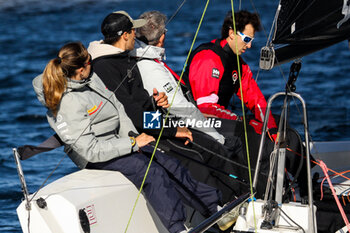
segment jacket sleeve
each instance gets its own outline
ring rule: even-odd
[[[124,135],[121,137],[115,136],[108,139],[97,138],[91,128],[91,121],[87,113],[86,108],[73,93],[68,93],[62,98],[59,111],[56,118],[48,117],[50,125],[56,132],[64,143],[89,162],[102,162],[107,161],[116,157],[126,155],[131,153],[133,149],[130,142],[130,138]]]
[[[144,132],[151,135],[158,136],[161,130],[155,129],[143,129],[143,112],[148,111],[154,111],[152,100],[152,96],[145,96],[145,98],[135,98],[136,95],[140,95],[145,91],[143,87],[139,88],[136,92],[134,88],[130,94],[130,88],[127,83],[131,81],[127,78],[123,80],[125,78],[115,66],[112,62],[106,61],[101,62],[101,60],[93,63],[93,67],[94,71],[101,79],[109,90],[113,92],[118,100],[124,105],[125,110],[127,114],[130,118],[135,126],[140,132]],[[164,128],[163,136],[170,137],[174,137],[176,133],[176,128]],[[139,77],[133,77],[136,78],[141,78]]]
[[[254,115],[256,119],[262,122],[264,121],[266,108],[267,107],[267,103],[263,94],[255,81],[252,76],[253,76],[249,66],[241,60],[242,62],[242,90],[244,103],[251,111]],[[269,115],[268,127],[269,129],[273,128],[277,128],[277,126],[273,117],[271,113]],[[242,100],[241,92],[240,88],[239,88],[236,94]]]
[[[148,93],[152,95],[153,88],[157,88],[158,92],[165,92],[168,97],[168,101],[172,104],[170,108],[170,113],[180,118],[185,121],[189,120],[202,121],[203,123],[206,119],[196,106],[187,100],[183,94],[180,87],[177,90],[177,84],[173,76],[169,70],[161,63],[157,63],[156,61],[144,59],[138,62],[138,66],[140,71],[144,86]],[[223,144],[224,142],[224,137],[220,134],[213,128],[198,127],[195,126],[191,128],[197,129],[197,130],[207,134]]]
[[[238,120],[238,116],[229,110],[222,106],[217,104],[219,97],[218,98],[219,85],[224,72],[224,68],[222,64],[219,56],[210,50],[203,50],[194,56],[190,65],[189,72],[189,79],[194,99],[197,101],[197,105],[201,112],[209,115],[213,115],[217,117],[234,120]]]

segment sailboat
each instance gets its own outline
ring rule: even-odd
[[[142,232],[167,232],[152,208],[141,194],[134,212],[133,217],[129,218],[132,212],[130,208],[139,194],[137,189],[124,177],[120,173],[107,171],[82,170],[63,177],[41,188],[37,193],[29,195],[21,165],[20,160],[28,158],[36,153],[35,147],[26,147],[26,151],[14,149],[13,153],[16,161],[24,195],[24,199],[17,209],[18,216],[24,233],[33,232],[37,233],[64,232],[70,233],[81,232],[127,232],[137,233]],[[281,0],[277,9],[272,40],[261,51],[261,57],[260,64],[262,69],[269,69],[327,47],[350,38],[350,0],[335,0],[331,2],[323,0]],[[188,232],[203,232],[211,226],[231,209],[240,206],[240,214],[231,232],[320,232],[320,221],[332,221],[328,219],[320,220],[317,215],[319,210],[314,204],[312,174],[319,170],[312,171],[309,163],[309,194],[308,199],[284,203],[282,199],[283,191],[282,179],[273,175],[283,175],[284,168],[283,159],[284,147],[279,147],[273,155],[276,159],[276,166],[272,168],[270,178],[275,180],[276,191],[272,194],[272,190],[267,190],[271,195],[269,200],[252,200],[246,205],[240,205],[250,197],[249,193],[242,196],[228,205],[221,212],[209,219],[199,219],[200,223]],[[312,155],[323,160],[330,167],[340,167],[350,154],[349,142],[309,142],[306,105],[302,97],[295,92],[295,83],[300,67],[297,61],[291,70],[290,81],[287,85],[286,91],[273,95],[268,102],[270,107],[275,99],[280,96],[292,97],[298,99],[303,104],[304,116],[306,156]],[[334,231],[346,232],[345,223],[336,224]],[[338,195],[348,195],[347,185],[337,190]],[[256,171],[254,178],[254,183],[259,182],[259,178]],[[262,136],[260,150],[264,142]],[[267,122],[263,122],[265,131]]]

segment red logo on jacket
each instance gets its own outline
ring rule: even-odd
[[[232,79],[234,84],[235,84],[238,78],[238,74],[236,70],[235,69],[232,73]]]

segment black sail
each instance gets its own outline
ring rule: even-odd
[[[276,61],[280,64],[309,54],[350,38],[350,0],[280,0],[280,10],[277,21],[276,32],[273,42],[275,44],[282,44],[287,46],[276,49]]]

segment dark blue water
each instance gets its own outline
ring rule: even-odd
[[[11,148],[26,144],[37,144],[53,133],[46,121],[44,108],[37,100],[32,89],[31,80],[42,72],[48,60],[56,56],[57,51],[65,42],[80,40],[87,46],[90,41],[101,39],[99,28],[104,16],[115,10],[126,10],[135,18],[145,10],[159,10],[170,16],[182,1],[149,0],[145,1],[130,0],[126,1],[101,0],[97,1],[87,0],[36,1],[32,0],[0,0],[0,178],[0,232],[22,232],[15,211],[21,200],[22,195]],[[332,47],[303,58],[303,67],[297,82],[297,90],[305,99],[309,107],[309,123],[312,137],[314,141],[350,140],[349,114],[350,96],[350,54],[347,42],[342,42]],[[180,73],[205,4],[203,0],[188,0],[179,13],[168,26],[166,46],[169,65]],[[33,192],[38,188],[64,155],[61,148],[55,151],[36,156],[29,160],[22,162],[30,191]],[[216,0],[210,2],[196,45],[210,40],[219,36],[221,23],[226,12],[231,9],[230,1]],[[258,83],[266,96],[284,90],[284,79],[278,68],[268,72],[262,70],[259,74]],[[254,4],[261,16],[265,30],[269,31],[278,1],[256,0]],[[259,32],[251,50],[244,55],[245,60],[249,63],[255,75],[258,73],[258,59],[260,47],[266,43],[266,38],[263,32]],[[50,179],[50,181],[76,170],[69,158],[64,158],[62,163]],[[282,67],[284,77],[288,76],[289,64]],[[243,9],[254,10],[249,0],[246,5],[242,5]],[[297,113],[292,122],[300,122],[301,116]]]

